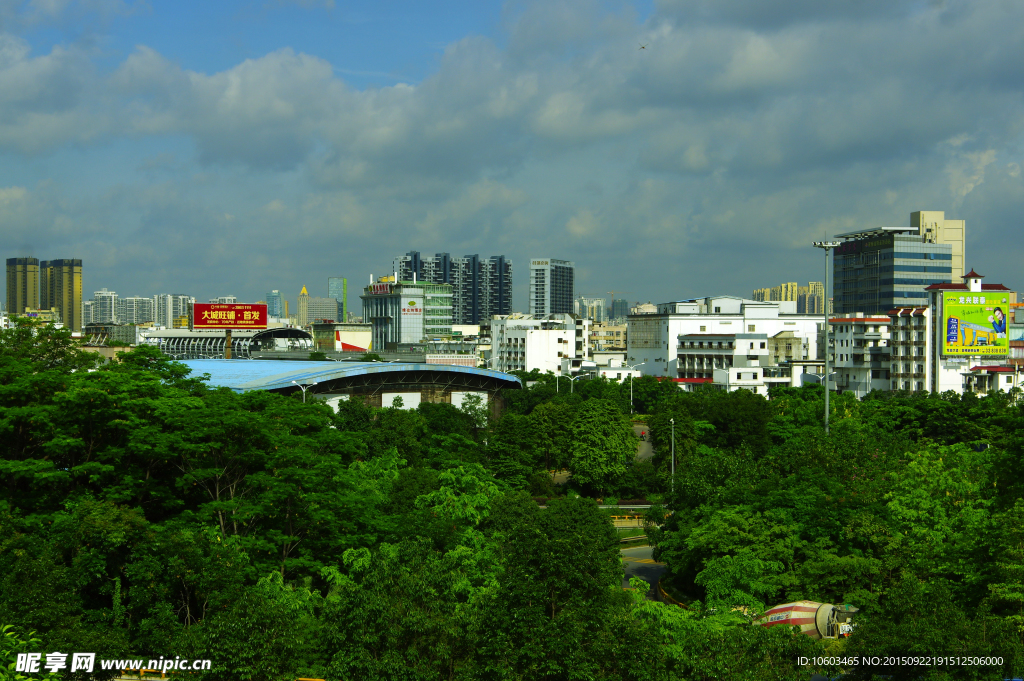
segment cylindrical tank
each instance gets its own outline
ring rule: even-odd
[[[858,611],[856,607],[846,604],[835,606],[831,604],[803,600],[774,606],[753,623],[761,626],[770,627],[781,625],[789,627],[797,625],[802,633],[816,639],[825,638],[835,638],[849,635],[851,628],[849,621],[852,614]]]

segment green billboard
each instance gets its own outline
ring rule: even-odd
[[[961,292],[948,292],[943,294],[943,317],[945,332],[945,337],[943,354],[949,356],[1004,356],[1008,354],[1007,315],[1009,308],[1006,295],[979,294],[965,295]]]

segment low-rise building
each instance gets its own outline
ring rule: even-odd
[[[363,320],[372,325],[372,346],[379,351],[392,349],[401,343],[418,343],[429,339],[452,337],[452,285],[401,281],[397,282],[379,282],[368,285],[360,297],[363,303]]]
[[[589,339],[591,324],[590,319],[579,319],[569,314],[531,315],[516,314],[492,319],[491,326],[493,354],[490,367],[505,372],[518,370],[528,372],[536,369],[543,373],[551,372],[557,374],[561,372],[563,359],[590,360]]]
[[[627,324],[627,364],[643,364],[643,374],[648,375],[687,378],[710,378],[715,367],[705,359],[693,358],[691,365],[679,368],[679,336],[708,334],[722,337],[754,334],[764,337],[765,348],[768,352],[768,338],[774,339],[772,350],[779,350],[780,357],[786,357],[786,342],[794,362],[815,359],[818,355],[818,332],[825,322],[817,315],[797,314],[795,301],[770,301],[762,302],[730,296],[718,296],[657,304],[653,313],[630,315]],[[801,339],[798,345],[794,339]]]
[[[890,390],[890,367],[890,328],[894,319],[888,316],[865,316],[862,312],[832,317],[830,322],[833,345],[829,356],[835,374],[834,387],[839,392],[851,391],[859,398],[874,390]]]
[[[626,350],[627,346],[627,326],[623,324],[601,323],[596,323],[592,328],[590,339],[591,352],[607,351],[612,350]]]
[[[312,331],[314,350],[322,352],[353,352],[366,353],[372,350],[372,325],[331,322],[313,322]]]

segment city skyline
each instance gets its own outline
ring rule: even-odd
[[[241,300],[261,300],[267,290],[320,289],[328,276],[345,276],[356,286],[388,268],[393,254],[437,246],[452,253],[501,253],[517,264],[544,253],[576,262],[576,291],[628,290],[639,301],[717,294],[745,295],[768,282],[822,280],[820,257],[809,242],[853,230],[905,225],[912,210],[941,210],[969,224],[966,265],[1011,281],[1024,249],[1019,237],[1021,81],[1024,47],[1013,32],[1024,17],[1024,7],[986,2],[820,4],[662,1],[608,4],[582,2],[456,3],[427,7],[415,3],[315,2],[177,4],[156,0],[148,3],[17,3],[0,14],[0,121],[0,241],[8,258],[72,254],[86,263],[82,287],[148,295],[186,290],[200,300],[233,292]],[[513,288],[513,308],[528,310],[526,279]]]

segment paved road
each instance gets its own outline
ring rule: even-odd
[[[630,577],[640,577],[649,583],[651,587],[647,594],[647,599],[658,601],[657,584],[659,578],[666,568],[666,564],[656,562],[651,558],[652,552],[652,547],[644,546],[620,549],[620,553],[624,562],[625,574],[623,581],[623,587],[629,587],[628,581]]]
[[[649,428],[647,424],[639,423],[635,423],[633,426],[634,431],[638,437],[643,433],[647,433],[648,439],[638,442],[637,460],[645,460],[650,459],[653,455],[653,450],[649,438]]]

